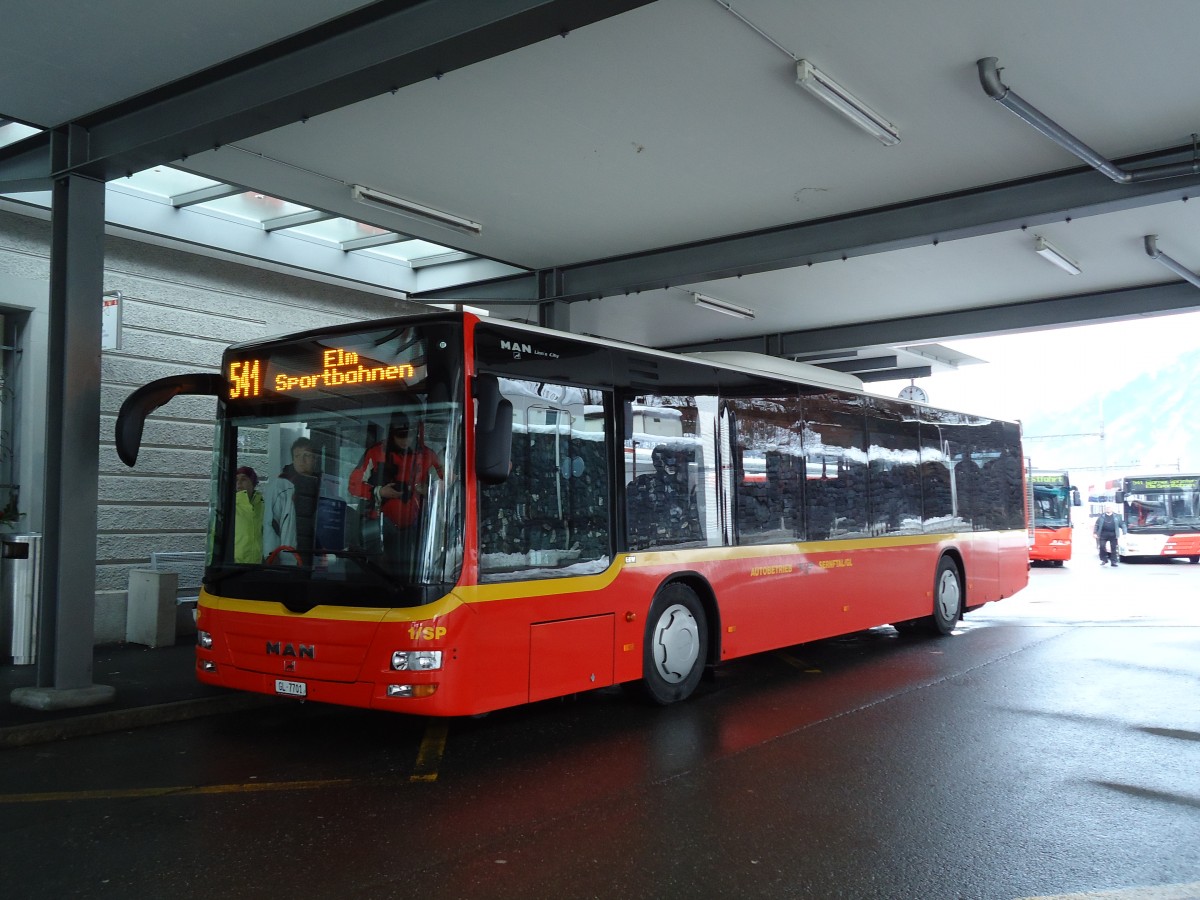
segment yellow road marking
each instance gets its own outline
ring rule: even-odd
[[[776,652],[774,655],[789,665],[810,674],[820,674],[821,670],[804,661],[783,652]]]
[[[56,802],[84,800],[106,800],[119,799],[231,794],[283,791],[311,790],[354,783],[347,779],[283,782],[254,782],[239,784],[137,788],[109,790],[93,790],[0,795],[0,804]]]
[[[434,720],[429,723],[417,755],[413,773],[410,777],[411,782],[432,782],[437,780],[439,767],[444,753],[448,730],[447,724],[441,720]]]
[[[0,804],[65,802],[95,800],[140,799],[175,796],[193,796],[312,790],[356,784],[355,779],[330,779],[281,782],[255,782],[201,786],[178,786],[8,794],[0,794]],[[443,720],[430,721],[418,751],[410,782],[435,782],[438,777],[438,772],[444,753],[449,727]]]

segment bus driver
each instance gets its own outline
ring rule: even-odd
[[[349,493],[367,501],[363,519],[368,523],[377,523],[383,535],[384,550],[390,558],[397,559],[401,534],[419,522],[431,472],[442,478],[443,468],[434,451],[421,442],[407,415],[401,412],[392,415],[386,439],[368,449],[350,477]]]

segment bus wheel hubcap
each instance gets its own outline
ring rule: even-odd
[[[947,570],[942,573],[939,584],[938,597],[939,611],[945,620],[957,619],[960,601],[960,592],[957,578],[953,572]]]
[[[684,680],[692,670],[699,655],[699,646],[697,622],[693,616],[683,605],[675,604],[664,611],[657,624],[654,635],[654,657],[658,674],[668,683],[678,683]]]

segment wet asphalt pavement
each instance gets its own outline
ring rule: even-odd
[[[1182,563],[1102,568],[1089,555],[1061,569],[1034,569],[1026,592],[969,615],[955,635],[945,639],[901,637],[889,627],[728,664],[687,703],[663,710],[639,705],[615,688],[467,720],[433,721],[279,701],[171,722],[0,749],[0,813],[5,897],[257,896],[476,898],[958,898],[989,900],[1066,895],[1143,900],[1200,899],[1200,567]]]

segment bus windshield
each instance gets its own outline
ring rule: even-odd
[[[1036,474],[1033,479],[1033,509],[1035,526],[1046,527],[1066,527],[1070,525],[1071,491],[1065,480],[1060,475],[1058,482],[1039,481]]]
[[[210,558],[205,583],[222,596],[250,600],[274,600],[297,612],[319,605],[398,607],[428,603],[445,594],[457,579],[463,556],[462,441],[463,423],[461,372],[456,340],[434,340],[419,325],[384,332],[304,339],[241,359],[235,348],[227,357],[230,391],[214,461]]]
[[[1129,532],[1170,533],[1200,530],[1200,480],[1194,476],[1165,476],[1154,478],[1129,478],[1125,481],[1124,504],[1126,522]]]

